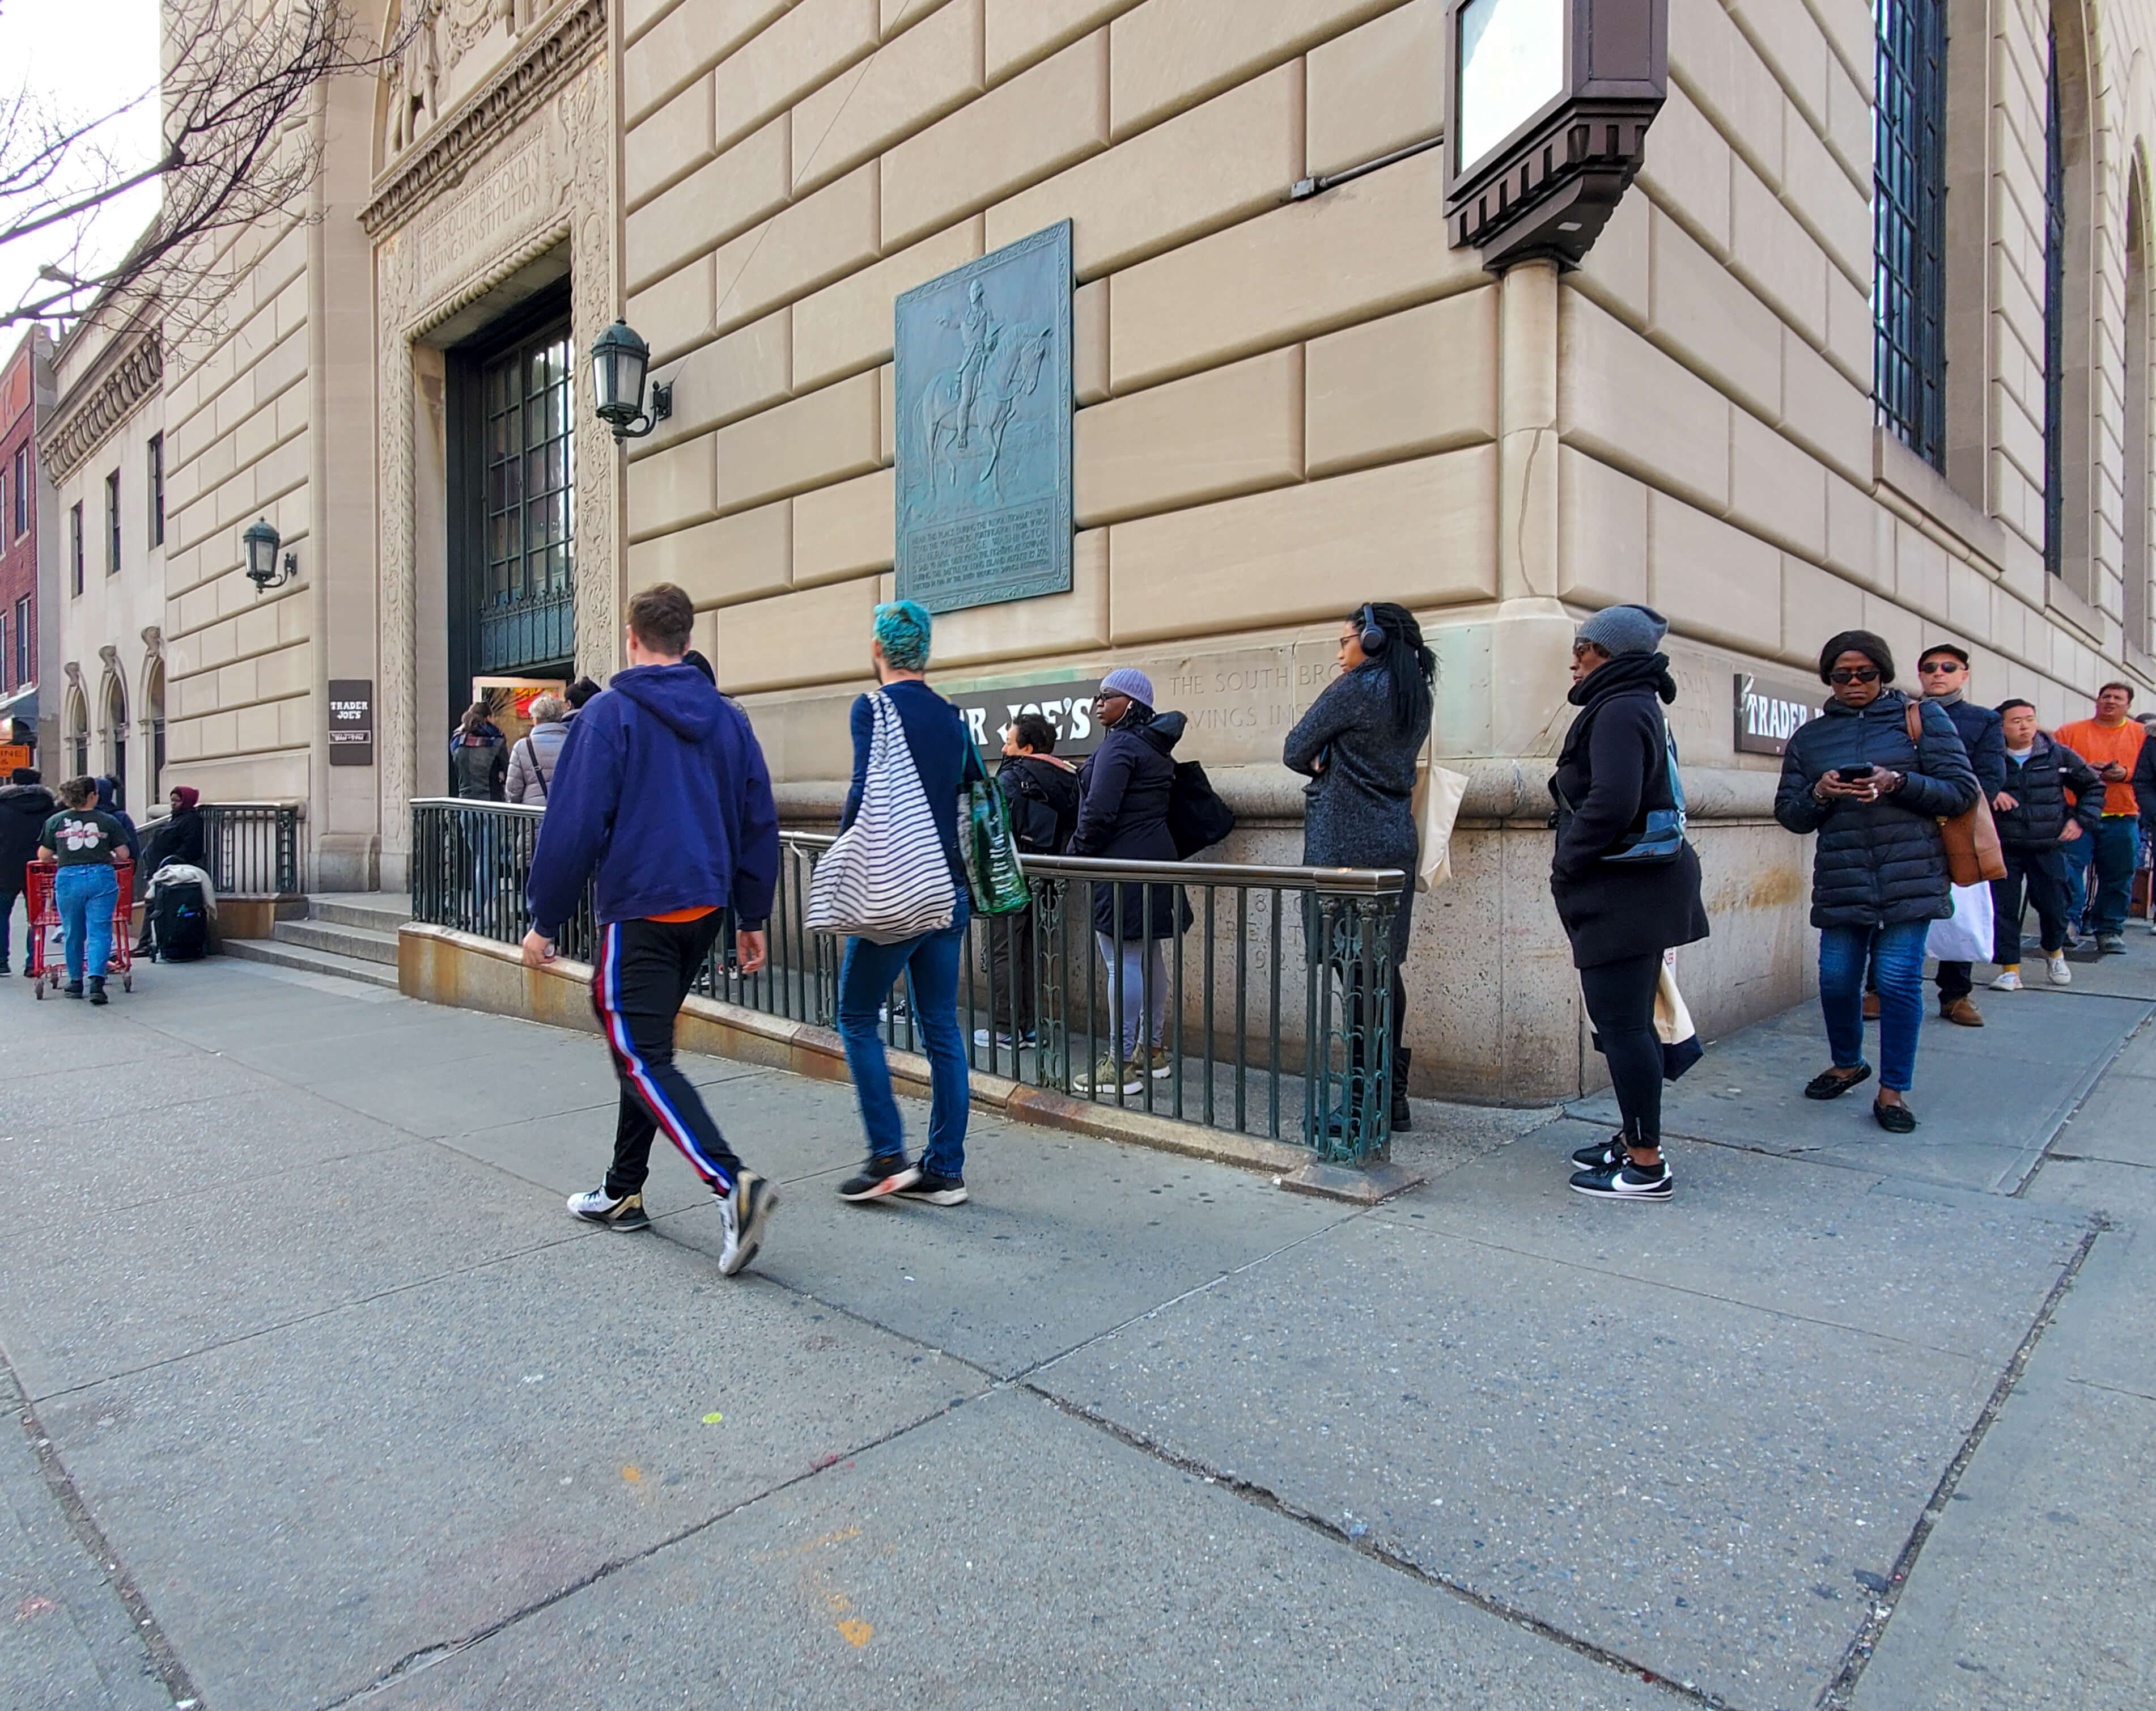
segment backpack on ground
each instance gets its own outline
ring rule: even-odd
[[[1180,859],[1185,859],[1224,840],[1236,827],[1235,815],[1212,787],[1201,763],[1194,760],[1177,763],[1166,822]]]
[[[204,885],[194,879],[163,876],[153,886],[148,906],[157,954],[161,960],[182,963],[199,959],[207,953],[208,940],[209,909]]]

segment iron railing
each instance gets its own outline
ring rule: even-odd
[[[973,922],[958,989],[959,1021],[970,1066],[1031,1086],[1225,1130],[1302,1143],[1325,1162],[1362,1166],[1383,1159],[1389,1149],[1393,1020],[1392,927],[1405,876],[1400,871],[1037,857],[1025,861],[1034,896],[1029,911]],[[542,810],[440,798],[412,803],[413,918],[508,943],[526,932],[522,886]],[[698,988],[762,1014],[835,1027],[843,943],[803,925],[809,880],[829,835],[786,832],[763,969],[745,976],[723,932]],[[878,1030],[889,1045],[917,1052],[926,1043],[902,983],[882,999]],[[596,939],[589,893],[557,940],[561,953],[588,960]]]
[[[298,830],[300,805],[291,802],[202,803],[199,811],[203,822],[206,870],[218,896],[289,896],[300,891],[300,861]],[[169,815],[142,822],[137,830],[146,848]]]

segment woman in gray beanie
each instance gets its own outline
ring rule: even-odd
[[[1180,712],[1155,713],[1152,686],[1144,672],[1126,666],[1106,674],[1093,706],[1105,733],[1100,747],[1081,770],[1078,815],[1069,854],[1152,861],[1174,861],[1180,856],[1167,822],[1176,772],[1173,752],[1188,722]],[[1111,1030],[1120,1020],[1120,1036],[1072,1086],[1080,1093],[1142,1092],[1146,1075],[1164,1078],[1173,1066],[1163,1045],[1168,989],[1161,942],[1185,930],[1193,918],[1178,886],[1129,884],[1092,885],[1093,927],[1106,970]]]
[[[1398,1132],[1411,1126],[1406,1082],[1409,1054],[1403,1044],[1406,994],[1401,973],[1411,932],[1418,839],[1410,805],[1418,758],[1430,733],[1435,662],[1414,618],[1404,606],[1370,602],[1343,620],[1338,642],[1339,675],[1320,694],[1285,740],[1283,763],[1306,777],[1303,865],[1404,870],[1391,934],[1391,1128]],[[1358,1023],[1362,994],[1350,992],[1351,1020]]]
[[[1576,1151],[1572,1188],[1590,1196],[1624,1200],[1668,1200],[1674,1181],[1659,1148],[1663,1059],[1652,1014],[1665,951],[1707,937],[1700,866],[1689,841],[1681,841],[1671,860],[1613,860],[1636,840],[1650,812],[1677,805],[1663,705],[1674,702],[1677,689],[1659,645],[1668,627],[1659,614],[1643,605],[1605,608],[1582,624],[1573,643],[1570,702],[1582,709],[1567,733],[1550,787],[1557,805],[1551,889],[1568,937],[1597,1045],[1608,1063],[1623,1125],[1613,1139]]]

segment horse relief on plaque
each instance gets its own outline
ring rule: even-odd
[[[1071,225],[1065,220],[905,293],[896,302],[896,583],[897,593],[939,612],[1069,591],[1071,584],[1072,526]]]

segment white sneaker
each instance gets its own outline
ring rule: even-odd
[[[1989,983],[1992,990],[2016,991],[2023,989],[2023,984],[2018,968],[2007,968]]]
[[[738,1173],[732,1194],[718,1198],[723,1239],[719,1268],[723,1275],[736,1275],[757,1256],[769,1215],[778,1204],[778,1195],[776,1186],[745,1169]]]
[[[2063,952],[2050,953],[2046,958],[2047,977],[2051,984],[2060,986],[2071,985],[2071,974]]]

